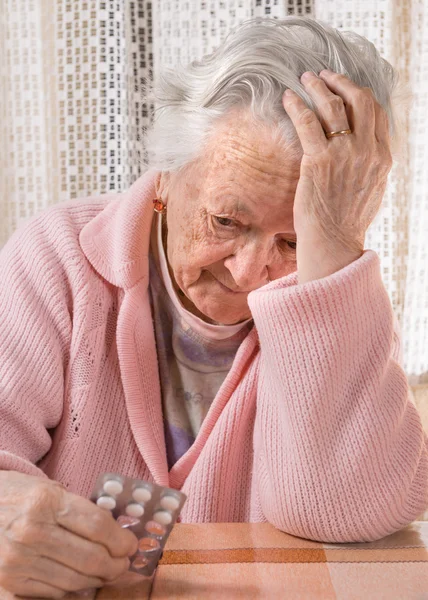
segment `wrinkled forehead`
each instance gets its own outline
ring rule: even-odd
[[[253,212],[263,205],[279,208],[285,203],[292,204],[300,172],[301,154],[293,144],[286,144],[276,133],[271,125],[256,123],[249,115],[239,113],[219,124],[208,141],[202,160],[204,164],[205,174],[203,185],[207,193],[226,196],[242,211]]]

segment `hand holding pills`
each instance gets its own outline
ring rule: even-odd
[[[130,570],[146,576],[151,576],[156,568],[166,542],[173,527],[186,500],[186,495],[179,491],[171,488],[160,486],[152,482],[127,477],[114,473],[104,473],[98,478],[91,496],[92,501],[113,515],[121,527],[131,529],[138,539],[138,546],[136,552],[131,558]]]
[[[123,528],[113,519],[109,510],[105,510],[86,499],[67,492],[63,486],[56,482],[11,471],[0,471],[0,586],[17,595],[29,597],[60,598],[67,592],[103,586],[106,582],[114,580],[128,570],[130,563],[128,557],[136,553],[138,544],[137,538],[131,531]]]

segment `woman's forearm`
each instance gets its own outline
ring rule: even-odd
[[[260,290],[249,297],[260,340],[261,352],[260,382],[258,391],[255,447],[261,503],[266,519],[277,527],[292,534],[325,542],[355,542],[379,539],[405,526],[420,515],[428,503],[428,450],[419,415],[409,398],[407,378],[397,361],[392,309],[381,279],[378,256],[371,251],[341,272],[304,286],[282,287],[278,281],[276,289]]]

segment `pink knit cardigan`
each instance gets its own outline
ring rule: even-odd
[[[126,193],[105,195],[58,204],[31,221],[12,236],[0,256],[0,468],[57,479],[75,493],[88,496],[99,473],[113,471],[174,487],[189,495],[182,513],[182,522],[267,521],[292,535],[328,542],[374,541],[403,527],[419,516],[428,505],[428,446],[417,411],[411,401],[406,376],[401,366],[399,333],[394,330],[394,314],[381,277],[378,254],[368,249],[359,260],[326,278],[298,285],[296,272],[275,281],[248,295],[255,326],[239,348],[232,368],[217,395],[193,446],[168,472],[163,427],[159,377],[148,290],[148,257],[154,198],[153,172],[146,172]]]

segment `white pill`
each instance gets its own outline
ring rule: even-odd
[[[108,510],[112,510],[116,507],[116,503],[115,499],[109,496],[102,496],[98,498],[96,504],[100,507]]]
[[[160,503],[162,508],[166,509],[167,510],[173,511],[177,509],[179,505],[179,501],[175,496],[169,495],[165,495],[167,496],[162,497]]]
[[[128,516],[135,517],[141,517],[144,513],[144,509],[141,505],[133,503],[129,503],[125,510],[125,511]]]
[[[137,502],[149,502],[152,496],[151,492],[146,488],[144,487],[138,487],[133,490],[132,495],[133,499]]]
[[[153,520],[160,524],[164,525],[168,525],[172,522],[172,518],[171,514],[165,511],[157,511],[153,516]]]
[[[121,494],[123,490],[123,486],[119,481],[115,480],[109,480],[104,483],[103,489],[107,494],[116,495],[117,495]]]

